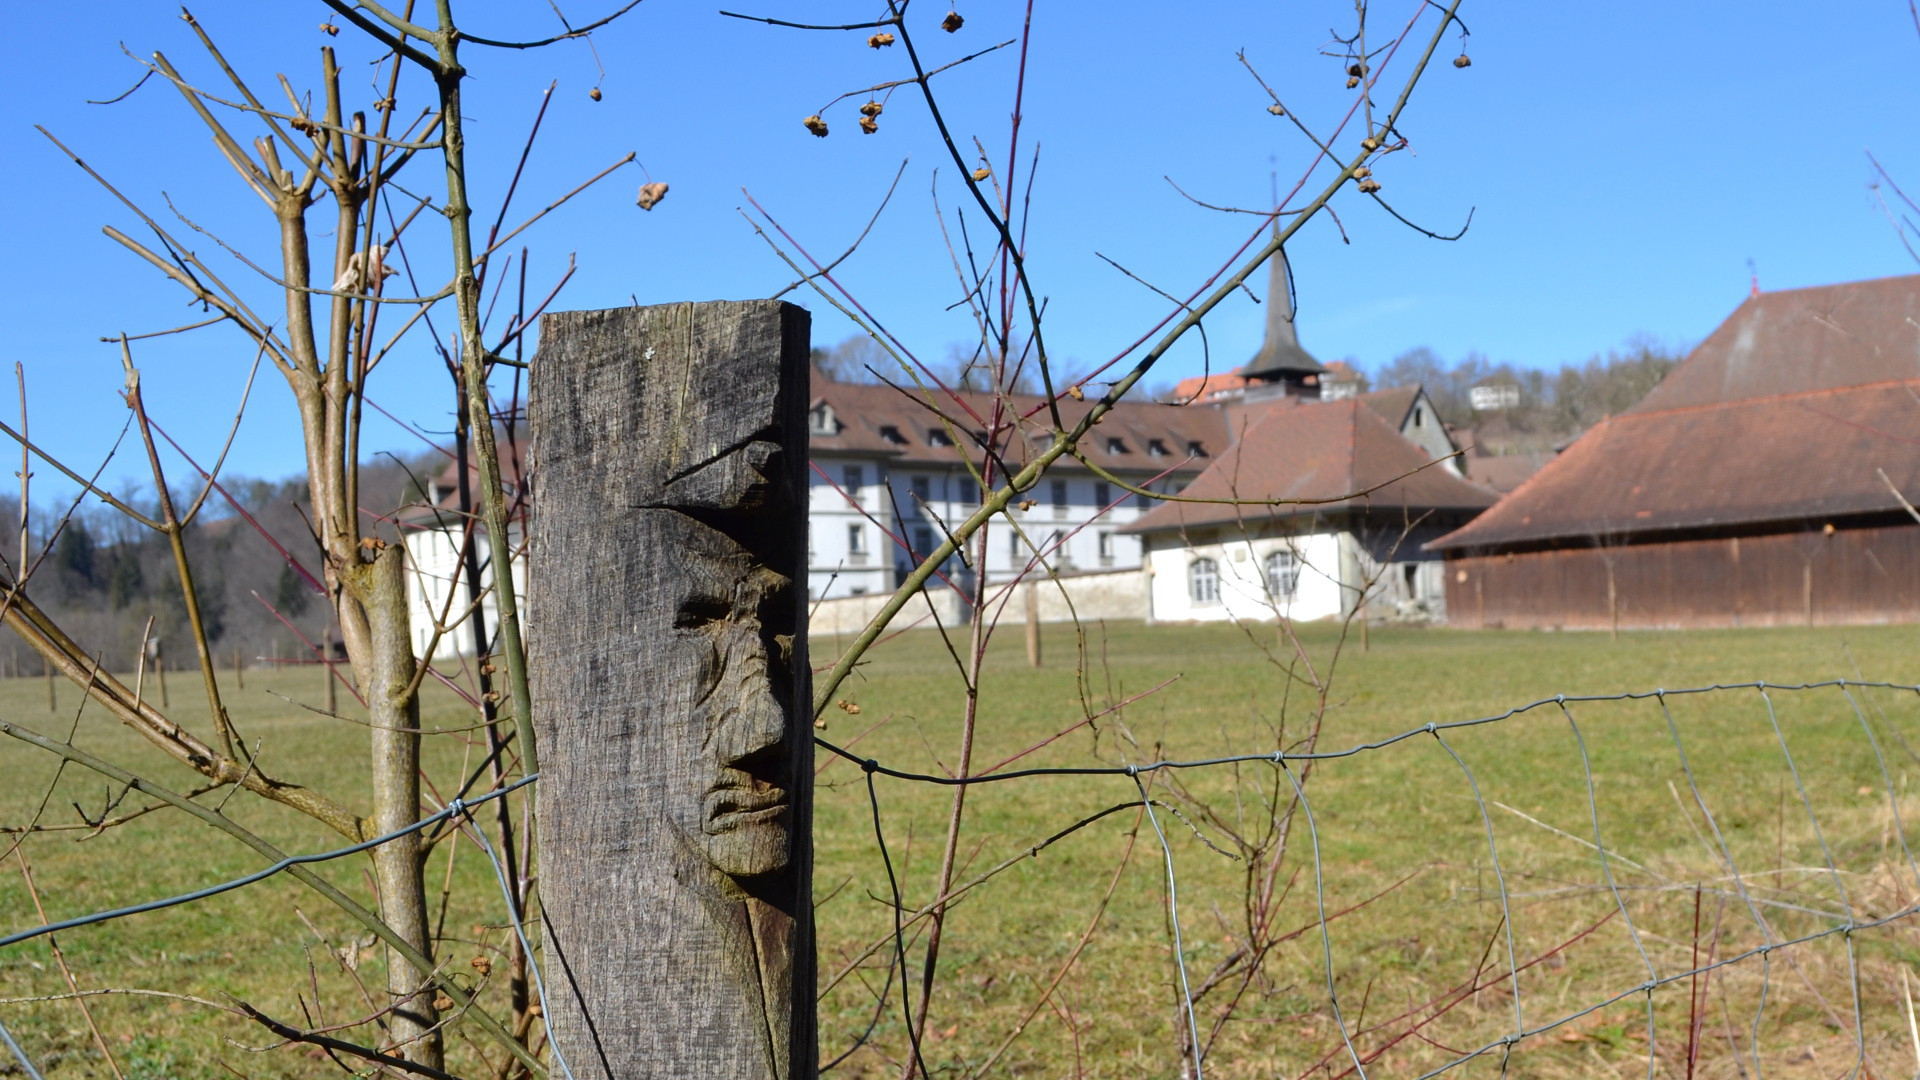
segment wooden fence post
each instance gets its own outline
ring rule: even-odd
[[[577,1076],[805,1080],[817,1072],[811,880],[811,692],[805,633],[809,313],[776,300],[667,305],[545,315],[531,376],[530,675],[543,771],[538,787],[539,881],[548,932],[545,968],[554,1040]]]
[[[1033,668],[1041,668],[1043,662],[1038,611],[1037,583],[1030,581],[1025,585],[1024,592],[1026,627],[1026,646],[1029,665]]]

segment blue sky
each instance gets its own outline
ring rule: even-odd
[[[1915,271],[1872,197],[1867,150],[1920,189],[1920,149],[1912,134],[1920,35],[1901,0],[1816,5],[1744,2],[1562,4],[1467,0],[1469,69],[1448,63],[1461,47],[1452,33],[1402,121],[1413,148],[1379,165],[1383,194],[1411,219],[1451,232],[1474,207],[1473,227],[1458,244],[1421,238],[1349,191],[1334,204],[1346,233],[1322,217],[1292,243],[1303,341],[1316,355],[1378,365],[1415,346],[1547,368],[1605,351],[1640,333],[1686,345],[1707,334],[1747,294],[1749,258],[1769,290]],[[535,209],[630,150],[672,193],[650,214],[632,205],[641,170],[627,167],[530,232],[529,294],[543,295],[572,255],[580,267],[558,307],[767,296],[792,278],[740,215],[743,186],[816,255],[837,255],[864,224],[903,159],[909,161],[892,204],[840,278],[919,354],[936,359],[972,336],[933,208],[935,186],[950,223],[964,192],[910,87],[892,96],[875,136],[858,133],[855,97],[826,113],[833,134],[816,140],[799,123],[835,95],[906,74],[904,49],[869,50],[862,34],[804,33],[720,17],[714,3],[649,0],[594,41],[531,54],[468,49],[475,197],[488,221],[544,87],[559,87],[511,217]],[[1107,359],[1165,314],[1166,304],[1098,259],[1101,252],[1171,292],[1190,292],[1241,243],[1254,221],[1193,207],[1164,178],[1209,202],[1264,206],[1273,174],[1297,180],[1312,151],[1234,58],[1240,48],[1308,125],[1326,132],[1350,103],[1341,68],[1318,52],[1351,18],[1350,3],[1050,3],[1035,3],[1020,170],[1039,144],[1028,249],[1055,353],[1083,365]],[[85,8],[20,7],[0,48],[5,259],[0,301],[27,379],[33,432],[83,469],[97,464],[123,419],[118,354],[97,337],[159,329],[191,319],[174,289],[99,232],[138,224],[32,128],[40,123],[182,234],[162,196],[237,248],[271,258],[272,219],[219,159],[176,92],[154,80],[118,106],[84,104],[125,91],[141,70],[119,50],[164,51],[196,82],[218,79],[174,9],[157,3],[98,3]],[[217,452],[253,351],[224,328],[142,345],[136,356],[155,415],[198,455]],[[373,99],[364,49],[351,34],[324,37],[320,4],[217,1],[193,9],[262,94],[282,70],[302,90],[317,85],[317,49],[335,44],[361,104]],[[954,131],[983,141],[1002,170],[1018,52],[1010,47],[941,76],[936,84]],[[229,468],[275,478],[301,468],[287,391],[264,371]],[[452,398],[424,336],[377,375],[372,400],[422,428],[444,430]],[[935,26],[946,9],[921,0],[915,38],[935,63],[1018,35],[1020,6],[962,2],[966,28],[949,37]],[[1262,309],[1240,298],[1207,323],[1215,368],[1241,363],[1257,348]],[[475,33],[522,37],[555,28],[545,3],[461,4]],[[723,1],[749,11],[829,23],[869,17],[877,4]],[[279,307],[270,287],[197,235],[193,247],[267,307]],[[1374,41],[1403,24],[1416,5],[1375,0]],[[394,424],[369,420],[368,450],[421,445]],[[445,271],[437,239],[423,232],[409,247],[427,279]],[[847,336],[849,325],[808,296],[822,344]],[[145,476],[138,455],[123,451],[106,472],[116,486]],[[1164,380],[1199,370],[1198,341],[1167,358]],[[440,189],[434,166],[423,162],[402,181],[422,193]],[[1412,55],[1404,53],[1384,74],[1394,87]],[[578,22],[594,13],[577,0],[562,7]]]

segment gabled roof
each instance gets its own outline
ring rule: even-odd
[[[1832,285],[1761,293],[1748,299],[1629,413],[1640,413],[1892,380],[1920,378],[1920,274]]]
[[[1358,399],[1379,415],[1397,430],[1404,430],[1409,415],[1424,390],[1418,383],[1412,385],[1388,388],[1357,395]]]
[[[846,383],[824,379],[815,372],[810,407],[829,405],[837,422],[834,434],[811,433],[810,452],[887,456],[904,465],[955,466],[959,461],[956,448],[939,442],[947,436],[940,417],[928,409],[914,390],[902,391],[883,384]],[[1200,471],[1229,444],[1228,430],[1220,409],[1209,407],[1177,407],[1146,401],[1121,401],[1080,444],[1088,459],[1105,469],[1136,475],[1169,472],[1191,475]],[[1004,454],[1011,465],[1026,462],[1035,452],[1031,435],[1043,434],[1048,421],[1042,396],[1023,394],[1004,395],[962,391],[959,395],[980,418],[993,419],[997,403],[1002,425],[1039,410],[1031,419],[1019,422],[1019,434],[1003,437]],[[955,424],[958,445],[970,449],[985,425],[938,390],[934,402]],[[1069,398],[1059,401],[1062,417],[1070,426],[1095,405],[1092,399],[1077,402]],[[1077,460],[1063,458],[1058,467],[1069,470],[1079,468]]]
[[[1794,521],[1821,522],[1835,516],[1901,510],[1899,502],[1875,469],[1882,469],[1904,493],[1920,490],[1920,378],[1709,405],[1622,414],[1597,425],[1491,509],[1466,526],[1428,545],[1435,549],[1493,548],[1563,539],[1591,542],[1653,532]]]
[[[1148,532],[1350,509],[1406,509],[1417,513],[1437,509],[1479,510],[1494,503],[1495,493],[1461,478],[1443,463],[1435,462],[1370,407],[1355,398],[1326,403],[1275,402],[1263,412],[1244,411],[1246,428],[1232,447],[1181,493],[1192,498],[1239,500],[1242,504],[1163,502],[1123,531]]]
[[[1874,470],[1881,467],[1907,492],[1920,480],[1920,441],[1909,436],[1920,424],[1920,274],[1752,295],[1637,406],[1590,429],[1486,514],[1429,546],[1436,549],[1513,546],[1685,530],[1812,520],[1841,515],[1897,511],[1900,505]]]

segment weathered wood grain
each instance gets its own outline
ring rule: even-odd
[[[787,1080],[816,1072],[810,833],[811,736],[804,620],[808,313],[774,300],[671,305],[546,315],[531,376],[530,675],[543,766],[538,805],[540,894],[550,926],[546,967],[555,1038],[578,1077]]]

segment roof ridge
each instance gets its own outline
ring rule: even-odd
[[[1725,401],[1686,405],[1642,411],[1629,410],[1609,417],[1615,419],[1659,416],[1779,402],[1794,398],[1836,395],[1870,389],[1879,389],[1897,385],[1920,384],[1920,374],[1912,377],[1877,380],[1870,382],[1831,387],[1825,387],[1740,398]]]

